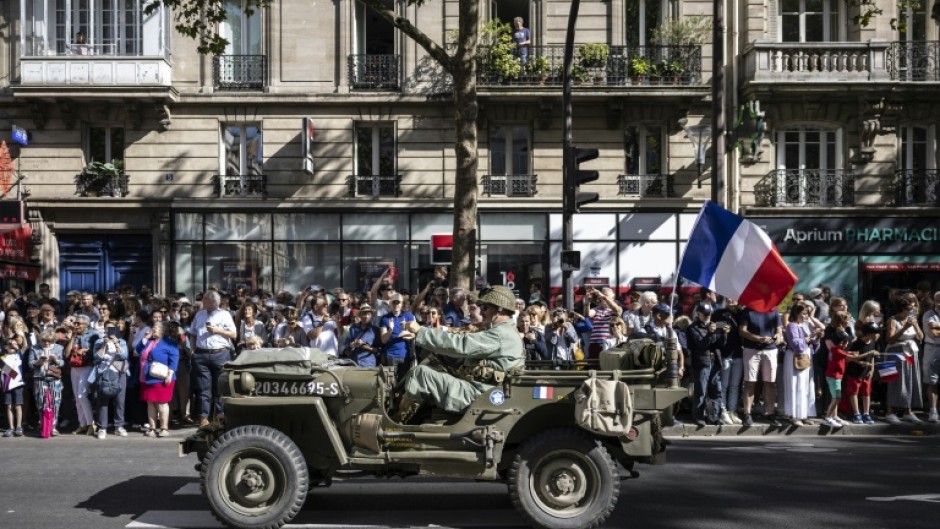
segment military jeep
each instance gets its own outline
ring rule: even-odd
[[[402,425],[393,418],[395,381],[393,370],[339,365],[316,349],[297,348],[252,350],[226,365],[219,381],[225,416],[180,442],[180,456],[196,453],[203,492],[215,517],[230,528],[274,529],[292,520],[302,508],[310,488],[329,485],[338,472],[358,471],[378,477],[424,475],[506,482],[513,505],[533,527],[553,529],[582,529],[600,526],[616,507],[622,480],[638,477],[634,463],[663,464],[664,458],[660,413],[687,394],[676,382],[675,350],[651,354],[636,347],[604,352],[599,364],[566,366],[532,365],[506,376],[505,381],[480,395],[461,415],[430,409]],[[627,418],[619,432],[600,431],[575,418],[577,403],[589,379],[623,381],[623,398],[616,403],[618,413]]]

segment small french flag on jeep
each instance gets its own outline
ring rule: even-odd
[[[534,388],[533,399],[553,399],[553,387],[541,386],[536,386]]]

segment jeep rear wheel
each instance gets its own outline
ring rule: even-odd
[[[296,445],[280,431],[264,426],[242,426],[226,432],[213,443],[202,465],[201,478],[203,492],[215,517],[227,526],[242,529],[277,529],[294,518],[305,502],[309,484],[308,470],[303,457]]]
[[[509,490],[513,505],[532,526],[544,529],[591,529],[599,526],[609,517],[616,505],[620,490],[620,481],[616,465],[605,448],[585,432],[568,428],[545,431],[525,443],[515,457],[509,473]]]

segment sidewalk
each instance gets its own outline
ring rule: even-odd
[[[794,426],[784,421],[783,427],[779,428],[755,421],[754,425],[749,427],[738,425],[710,425],[702,427],[687,422],[680,426],[664,427],[664,437],[713,437],[717,436],[730,437],[771,436],[861,436],[927,436],[940,435],[940,423],[929,423],[925,421],[920,425],[905,423],[898,425],[892,425],[877,419],[875,425],[858,425],[852,424],[837,428],[833,428],[818,421],[816,425]]]

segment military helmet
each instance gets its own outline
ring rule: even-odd
[[[510,289],[501,285],[497,285],[482,290],[478,299],[478,303],[486,304],[490,304],[502,309],[512,312],[516,311],[515,301],[516,297]]]

